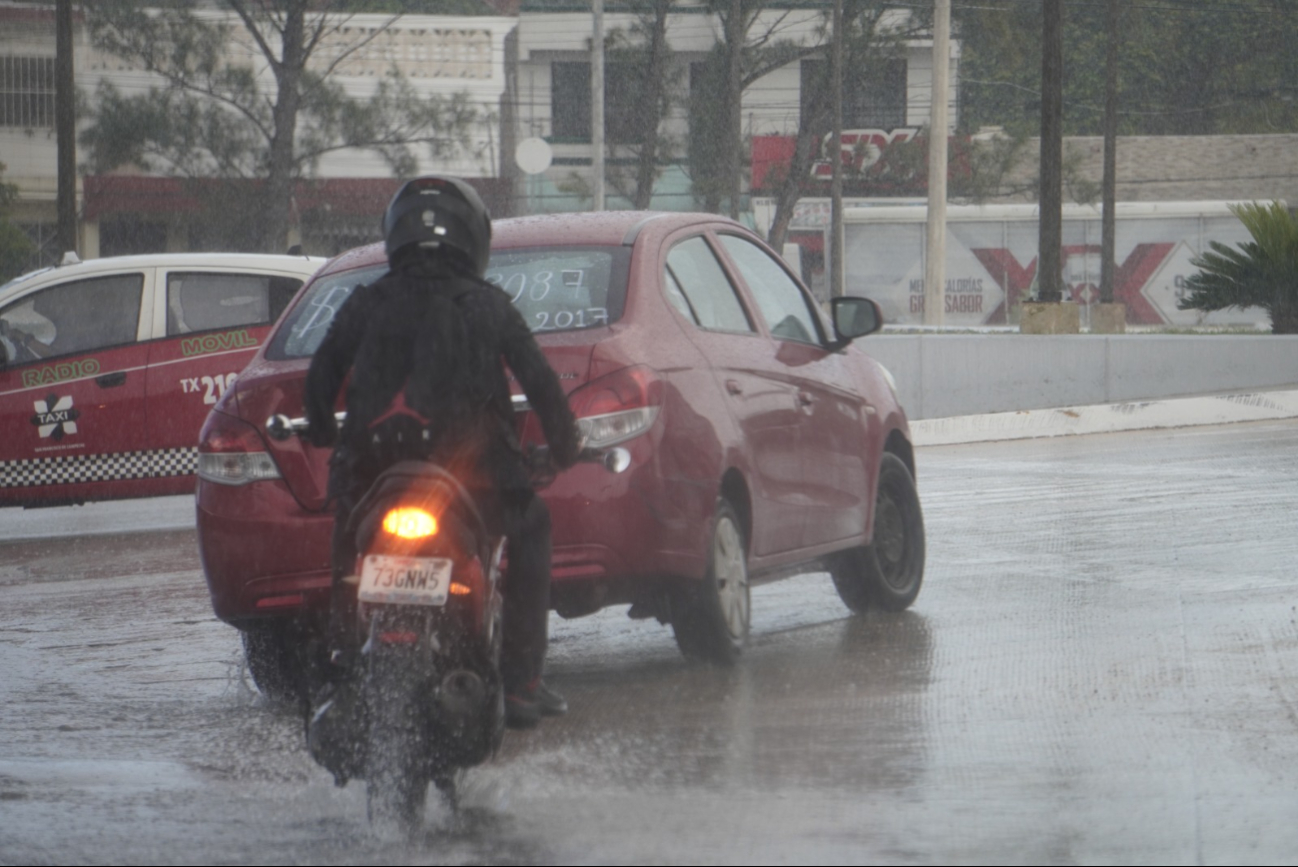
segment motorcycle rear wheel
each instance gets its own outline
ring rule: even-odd
[[[378,829],[390,827],[407,836],[416,834],[422,826],[429,781],[424,765],[424,745],[412,686],[391,661],[380,659],[372,660],[366,684],[366,701],[369,712],[369,740],[366,759],[367,810],[370,824]]]

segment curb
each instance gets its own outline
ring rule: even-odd
[[[927,446],[1194,426],[1298,418],[1298,391],[1252,392],[1099,405],[1026,410],[914,421],[909,424],[914,446]]]

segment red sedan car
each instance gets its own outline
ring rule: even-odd
[[[907,422],[887,371],[849,342],[879,327],[878,306],[862,298],[836,299],[829,326],[807,290],[774,253],[742,225],[713,215],[631,212],[540,216],[496,221],[488,279],[510,293],[561,379],[590,446],[622,446],[632,461],[621,475],[587,464],[568,470],[542,492],[553,517],[553,605],[562,617],[582,616],[609,605],[630,603],[631,617],[655,616],[671,626],[686,655],[729,661],[740,651],[749,630],[749,583],[825,567],[850,608],[904,609],[919,592],[924,562],[924,535]],[[209,416],[201,436],[197,498],[199,542],[216,615],[244,630],[252,673],[267,691],[290,690],[302,630],[314,631],[327,601],[331,517],[326,492],[328,450],[265,436],[265,423],[273,414],[303,415],[303,381],[312,354],[349,291],[386,270],[380,243],[349,252],[328,263],[294,301],[275,331]],[[538,441],[539,426],[518,397],[523,441]]]

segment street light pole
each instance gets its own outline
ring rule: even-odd
[[[835,0],[833,10],[831,54],[831,79],[833,114],[833,127],[831,153],[831,220],[829,292],[831,298],[842,297],[845,293],[845,277],[842,184],[842,154],[843,114],[842,110],[843,50],[842,41],[843,19],[843,0]]]
[[[592,188],[593,210],[600,211],[605,210],[605,159],[604,86],[605,82],[604,65],[604,43],[603,0],[592,0],[593,10],[593,31],[591,51],[591,123],[592,167],[593,181]]]
[[[934,26],[932,56],[932,77],[929,139],[928,198],[923,322],[927,325],[944,325],[946,237],[946,214],[949,112],[948,104],[949,76],[950,0],[935,0]]]
[[[1102,204],[1102,252],[1100,294],[1100,303],[1111,304],[1114,299],[1116,240],[1116,148],[1117,126],[1118,54],[1118,0],[1107,0],[1106,17],[1107,38],[1104,125],[1104,154]]]
[[[1042,302],[1060,302],[1062,298],[1062,62],[1062,0],[1042,0],[1043,15],[1041,127],[1038,265],[1037,270],[1038,300]]]
[[[77,250],[75,98],[72,0],[58,0],[56,8],[55,113],[57,162],[57,235],[60,258],[63,253]]]

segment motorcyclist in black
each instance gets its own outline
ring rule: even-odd
[[[329,638],[334,660],[341,668],[354,652],[355,589],[342,582],[357,558],[351,534],[345,531],[350,513],[379,474],[399,460],[429,459],[449,468],[473,493],[492,530],[508,537],[508,568],[502,584],[504,594],[502,669],[508,723],[516,727],[535,724],[541,715],[565,713],[567,703],[541,680],[547,637],[551,554],[549,510],[534,492],[517,436],[505,363],[538,415],[555,465],[562,469],[575,463],[579,450],[575,421],[559,381],[506,293],[483,279],[490,251],[491,219],[474,189],[456,178],[425,177],[406,183],[393,198],[382,221],[390,271],[371,285],[358,287],[337,313],[310,366],[304,391],[311,440],[321,446],[339,440],[331,461],[330,494],[336,501]],[[339,433],[333,413],[337,395],[349,373],[345,421]]]

